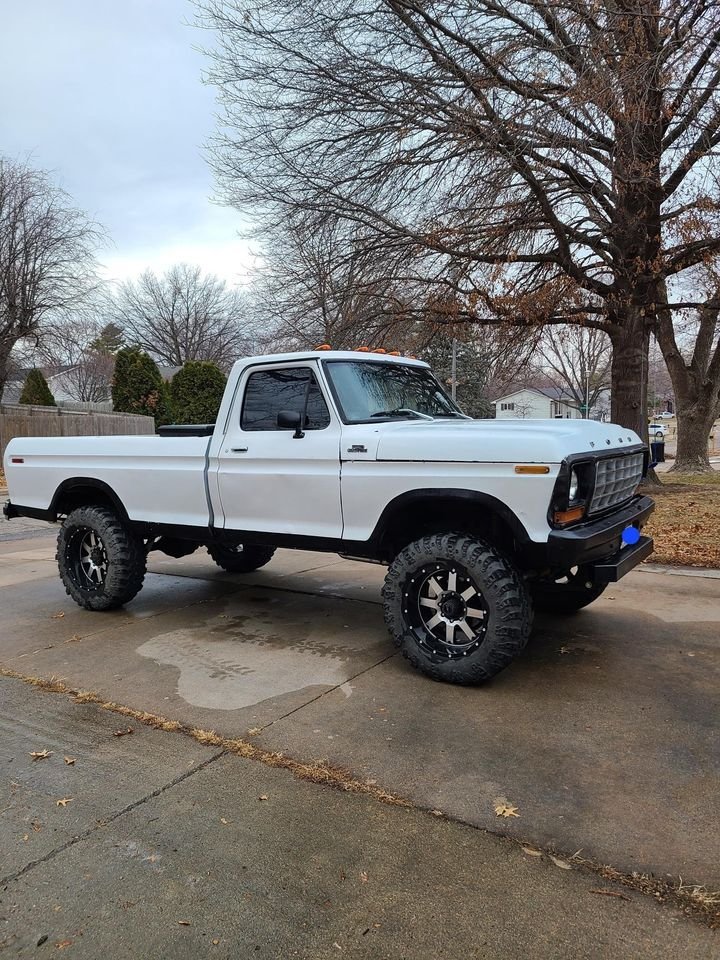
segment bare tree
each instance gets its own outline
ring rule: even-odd
[[[52,182],[48,174],[0,157],[0,395],[7,379],[10,354],[19,341],[38,336],[47,317],[83,300],[94,286],[96,265],[94,255],[100,236],[97,226],[72,205],[70,198]]]
[[[295,223],[273,232],[263,252],[263,264],[250,294],[257,327],[267,330],[266,342],[285,349],[306,349],[325,342],[340,350],[365,345],[397,349],[408,333],[403,288],[385,259],[359,247],[350,231],[335,219],[325,219],[309,230]]]
[[[670,286],[674,304],[694,300],[675,279],[720,249],[718,186],[707,176],[720,136],[720,14],[709,0],[638,0],[634,3],[578,0],[374,0],[259,0],[249,8],[243,0],[200,0],[200,23],[216,31],[209,79],[219,88],[224,122],[211,154],[223,197],[271,230],[286,217],[333,215],[350,224],[366,247],[455,290],[467,322],[580,323],[606,332],[612,343],[612,418],[646,436],[648,339],[656,327],[663,283]]]
[[[248,332],[242,325],[243,305],[241,294],[216,276],[203,274],[199,267],[181,264],[171,267],[161,278],[151,271],[144,272],[137,281],[122,282],[109,302],[108,311],[112,318],[123,330],[127,340],[140,346],[159,362],[179,366],[190,360],[210,360],[227,369],[238,358],[245,355],[248,343]]]
[[[601,330],[576,326],[553,326],[545,329],[539,341],[539,352],[546,368],[555,384],[562,389],[569,400],[573,401],[590,417],[591,411],[596,407],[601,396],[609,387],[612,356],[612,349],[608,336]]]
[[[98,305],[91,301],[92,307],[67,314],[54,315],[51,321],[45,326],[41,343],[32,356],[35,362],[40,360],[44,368],[60,375],[63,390],[74,402],[101,403],[111,398],[111,386],[114,369],[114,356],[103,340],[103,325],[92,308]]]

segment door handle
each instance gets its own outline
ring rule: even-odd
[[[234,447],[236,448],[231,448],[231,452],[237,453],[241,453],[248,452],[248,447]]]

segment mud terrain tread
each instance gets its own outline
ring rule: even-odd
[[[143,541],[127,528],[112,509],[101,506],[88,506],[74,509],[64,521],[58,536],[56,557],[60,574],[67,594],[80,606],[89,610],[102,611],[115,609],[124,605],[134,598],[142,587],[146,570],[146,556]],[[68,568],[66,550],[70,533],[77,526],[95,530],[104,544],[108,558],[108,569],[106,579],[101,591],[95,592],[86,591],[75,583]]]
[[[532,623],[532,606],[529,593],[522,578],[507,559],[488,542],[458,533],[425,536],[404,548],[390,565],[382,591],[385,622],[395,644],[411,665],[435,680],[464,685],[484,683],[509,665],[522,651],[527,643]],[[481,587],[491,609],[488,634],[480,646],[466,657],[456,660],[437,655],[420,647],[412,631],[405,623],[402,613],[402,584],[413,571],[441,557],[454,559],[471,571]]]

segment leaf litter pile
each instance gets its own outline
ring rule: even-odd
[[[655,486],[642,490],[655,499],[656,508],[643,531],[654,537],[655,549],[648,562],[672,565],[682,565],[720,569],[720,472],[709,475],[664,474],[660,488]]]

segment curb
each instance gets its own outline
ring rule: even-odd
[[[705,578],[712,579],[720,579],[720,570],[712,568],[693,567],[683,566],[676,566],[648,563],[644,563],[635,568],[637,571],[657,574]]]

